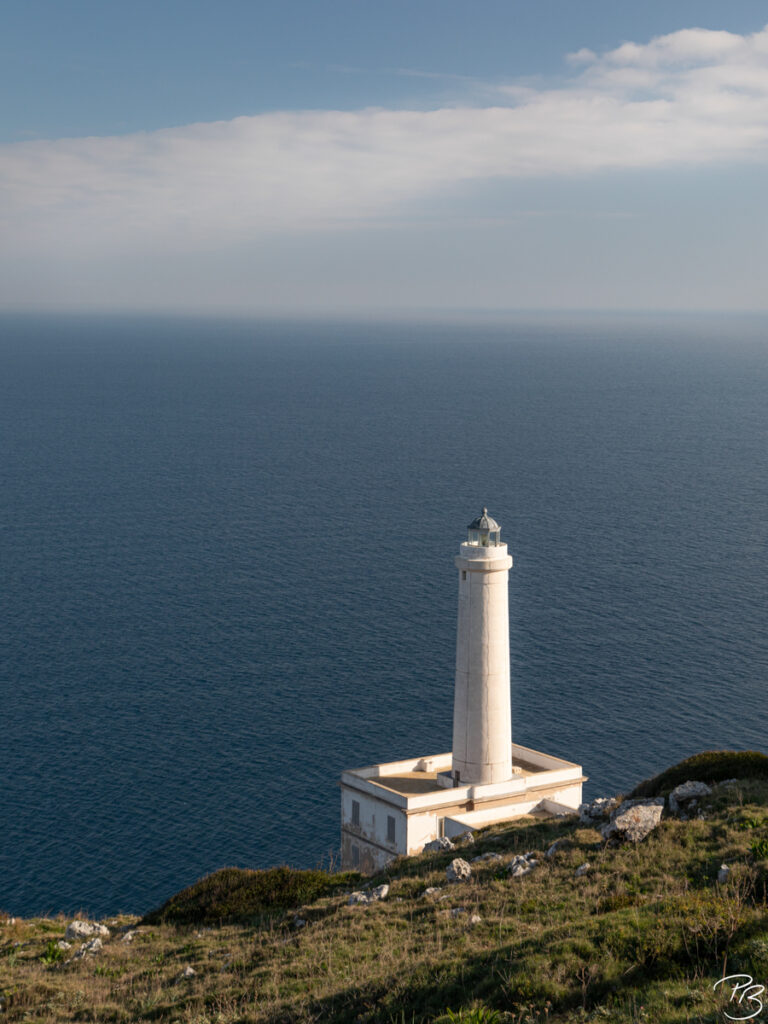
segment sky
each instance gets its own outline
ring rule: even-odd
[[[486,313],[522,310],[767,311],[768,296],[768,7],[752,0],[643,0],[267,0],[135,0],[131,5],[80,0],[4,0],[0,55],[0,310],[190,312],[268,315]]]

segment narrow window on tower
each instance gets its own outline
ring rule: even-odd
[[[352,802],[352,817],[351,821],[352,825],[359,826],[360,824],[360,803],[354,799]]]
[[[387,818],[387,841],[394,844],[396,837],[396,828],[395,817],[388,815]]]
[[[465,581],[467,577],[466,570],[462,570],[461,573],[461,577],[462,581]]]
[[[360,856],[359,847],[355,844],[351,844],[351,851],[352,867],[358,867],[360,862]]]

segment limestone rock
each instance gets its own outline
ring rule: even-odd
[[[612,839],[620,841],[640,842],[652,831],[657,827],[661,819],[664,806],[664,797],[642,800],[626,800],[612,812],[610,822],[601,828],[604,839]]]
[[[690,812],[695,809],[700,799],[710,795],[713,789],[701,781],[688,781],[674,788],[669,796],[669,805],[671,813],[678,815],[685,813],[690,816]]]
[[[471,915],[469,921],[470,925],[474,926],[482,922],[482,918],[479,914],[475,913]]]
[[[424,892],[422,893],[422,897],[429,897],[434,896],[442,891],[441,887],[430,886],[426,888]]]
[[[348,901],[348,905],[368,905],[386,898],[390,888],[388,884],[383,884],[368,891],[356,891],[351,894]]]
[[[101,938],[97,936],[82,944],[78,950],[74,955],[72,959],[77,960],[98,953],[103,948],[103,944]]]
[[[611,812],[616,806],[617,802],[615,798],[604,798],[600,797],[588,803],[582,803],[579,807],[578,811],[581,825],[593,825],[601,823],[607,819]]]
[[[497,852],[487,852],[471,859],[471,863],[496,861],[504,860],[501,854]]]
[[[455,847],[453,842],[447,837],[440,837],[425,844],[422,852],[437,852],[449,850],[453,850]]]
[[[197,972],[196,972],[192,966],[188,964],[183,970],[180,975],[180,979],[189,979],[195,976]]]
[[[456,842],[468,845],[473,845],[475,842],[474,834],[471,830],[467,830],[456,838]]]
[[[71,948],[71,943],[65,940],[61,939],[56,942],[57,948],[63,951],[67,950]]]
[[[559,839],[550,846],[545,853],[545,858],[549,860],[552,859],[565,842],[565,839]]]
[[[731,871],[730,867],[727,864],[723,863],[720,868],[718,872],[717,879],[718,883],[723,884],[727,882]]]
[[[582,877],[588,873],[591,869],[591,865],[589,862],[585,862],[576,869],[575,873],[575,877]]]
[[[509,864],[507,870],[513,878],[518,878],[523,877],[533,871],[538,865],[538,861],[534,852],[528,852],[522,855],[516,855]]]
[[[126,943],[132,942],[136,934],[136,931],[131,929],[125,932],[122,936],[120,940],[121,942]]]
[[[454,918],[464,914],[466,914],[466,908],[462,907],[455,907],[450,910],[450,916]]]
[[[78,919],[74,919],[67,927],[65,933],[65,939],[67,940],[88,938],[94,936],[109,937],[110,933],[109,929],[105,926],[100,924]]]
[[[448,882],[455,883],[469,880],[472,875],[472,870],[468,862],[461,858],[455,858],[448,866],[446,870],[446,875]]]

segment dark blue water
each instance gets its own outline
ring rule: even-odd
[[[100,914],[145,910],[220,865],[317,864],[338,846],[338,776],[342,768],[448,749],[451,733],[456,584],[453,560],[467,523],[484,503],[499,520],[514,557],[510,597],[515,739],[583,763],[593,793],[615,791],[706,747],[763,748],[768,734],[766,607],[768,508],[768,320],[745,319],[523,322],[510,326],[309,325],[7,317],[0,321],[1,700],[0,907],[18,915],[81,908]]]

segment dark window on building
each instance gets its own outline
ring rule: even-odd
[[[355,844],[351,844],[351,858],[353,867],[358,867],[360,862],[360,854],[359,847]]]
[[[352,802],[352,816],[351,823],[356,826],[360,826],[360,803],[354,799]]]
[[[387,841],[394,844],[396,837],[396,825],[394,817],[387,815]]]

